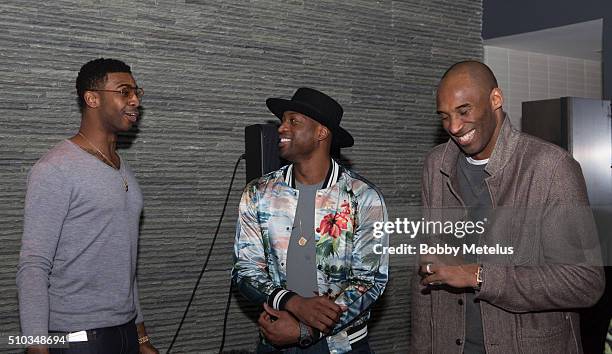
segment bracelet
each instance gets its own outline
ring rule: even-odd
[[[475,272],[476,278],[476,280],[477,284],[475,288],[476,290],[480,290],[481,286],[483,282],[482,277],[482,265],[479,265],[476,274]]]
[[[138,340],[139,344],[143,344],[147,342],[149,342],[149,337],[146,335],[142,337],[139,337]]]

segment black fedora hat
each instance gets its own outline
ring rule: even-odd
[[[354,140],[350,133],[340,127],[340,123],[343,113],[342,106],[332,98],[321,92],[311,88],[303,87],[298,89],[290,100],[278,98],[267,98],[266,105],[272,113],[282,120],[283,113],[287,111],[293,111],[303,114],[324,125],[332,132],[332,144],[340,148],[353,146]]]

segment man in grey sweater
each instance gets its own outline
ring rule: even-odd
[[[38,161],[29,173],[25,209],[24,230],[17,276],[22,334],[34,342],[51,332],[68,334],[68,348],[63,348],[60,353],[157,353],[147,336],[139,303],[137,282],[135,277],[139,223],[143,203],[141,191],[132,171],[115,151],[117,133],[128,130],[138,119],[142,89],[137,87],[129,66],[118,60],[101,58],[88,62],[81,69],[75,82],[82,116],[80,130],[75,136],[58,144]],[[28,346],[28,353],[58,353],[60,349],[39,345]]]

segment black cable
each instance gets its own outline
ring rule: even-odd
[[[169,354],[178,336],[196,293],[198,287],[205,271],[214,247],[216,239],[218,235],[230,196],[237,169],[240,161],[246,158],[246,154],[242,154],[238,159],[235,164],[225,201],[223,206],[221,215],[206,258],[193,290],[190,298],[176,332],[165,354]],[[225,336],[225,325],[226,321],[224,319],[224,332],[223,341]],[[230,287],[230,297],[231,295],[231,285]],[[226,316],[227,314],[227,308],[226,310]],[[228,305],[229,308],[229,302]]]
[[[230,284],[226,306],[224,315],[223,326],[221,342],[219,352],[219,354],[222,354],[224,347],[225,340],[226,336],[226,328],[229,311],[231,302],[232,288],[232,284],[233,285],[232,281],[230,279]]]

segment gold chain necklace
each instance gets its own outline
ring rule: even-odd
[[[99,153],[106,163],[110,164],[112,167],[118,171],[122,179],[125,189],[126,192],[128,192],[128,182],[126,177],[121,173],[120,168],[101,151],[83,134],[79,131],[78,134],[80,136],[92,147]]]

